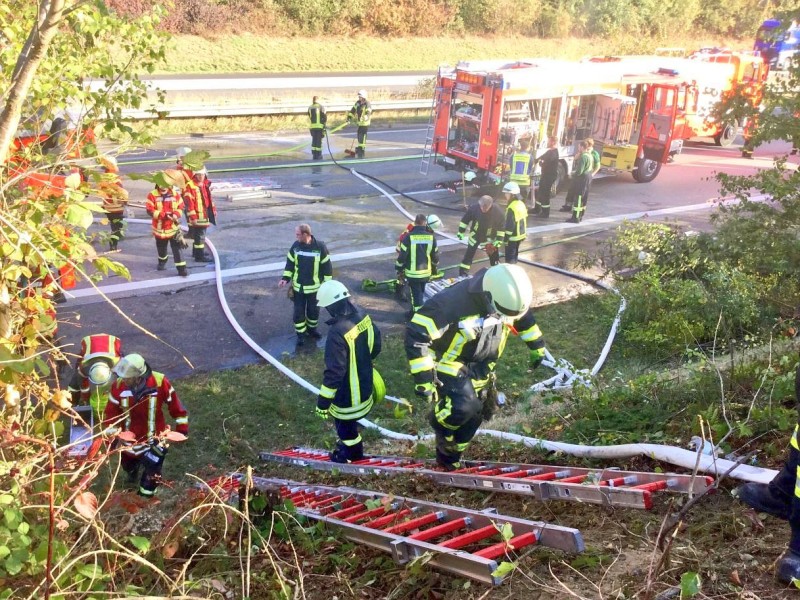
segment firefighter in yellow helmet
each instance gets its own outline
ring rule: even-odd
[[[479,272],[472,278],[460,281],[430,298],[413,316],[406,327],[405,349],[417,396],[427,399],[432,405],[429,421],[436,435],[436,456],[438,464],[445,470],[457,470],[462,455],[484,419],[484,402],[495,394],[495,365],[505,349],[510,332],[516,334],[528,345],[532,368],[537,368],[545,356],[545,343],[530,306],[532,301],[532,285],[526,272],[517,265],[499,264]]]

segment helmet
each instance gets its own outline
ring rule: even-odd
[[[384,381],[381,375],[378,370],[373,368],[373,392],[372,396],[374,402],[380,402],[384,400],[386,393],[386,389]]]
[[[477,176],[478,175],[474,172],[472,171],[468,171],[464,173],[463,177],[466,182],[472,182]]]
[[[522,267],[512,264],[498,264],[487,269],[483,279],[483,291],[491,295],[491,302],[498,311],[504,315],[516,318],[525,313],[532,302],[533,290],[529,277]]]
[[[116,173],[119,170],[117,161],[114,156],[103,155],[98,158],[98,163],[104,168],[110,172]]]
[[[366,90],[362,90],[359,90],[357,95],[362,98],[367,99],[367,94]]]
[[[138,354],[128,354],[120,359],[120,361],[114,366],[114,372],[119,378],[124,379],[134,378],[143,376],[147,372],[147,367],[144,358]]]
[[[434,214],[430,214],[427,218],[427,226],[431,229],[435,231],[439,230],[442,226],[442,221],[438,216]]]
[[[322,283],[322,284],[317,292],[317,303],[319,307],[327,307],[343,299],[351,297],[346,287],[341,282],[334,280],[329,280]]]
[[[192,151],[190,147],[183,146],[181,147],[176,148],[176,158],[180,158],[179,159],[184,157]]]
[[[104,361],[99,361],[89,367],[87,376],[91,384],[98,386],[102,386],[108,383],[111,378],[111,374],[112,374],[110,366]]]
[[[502,190],[505,193],[516,194],[520,194],[520,188],[517,183],[512,181],[505,184]]]

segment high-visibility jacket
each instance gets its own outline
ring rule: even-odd
[[[544,349],[544,339],[531,309],[513,321],[494,312],[482,287],[485,269],[470,279],[460,281],[436,294],[426,302],[413,316],[406,327],[405,348],[410,370],[416,385],[434,382],[434,371],[455,377],[464,370],[487,377],[494,369],[496,362],[503,352],[510,333],[518,335],[530,349]]]
[[[481,211],[479,203],[471,204],[460,221],[458,231],[463,234],[467,232],[469,225],[469,243],[472,245],[478,244],[495,239],[502,241],[505,234],[504,224],[505,220],[505,216],[503,211],[497,204],[493,204],[489,210],[485,213]]]
[[[327,120],[327,116],[326,109],[319,102],[314,102],[308,108],[308,113],[310,121],[310,129],[321,129],[325,127]]]
[[[402,271],[408,279],[426,279],[430,278],[439,261],[437,242],[431,229],[424,225],[416,225],[402,236],[398,245],[399,251],[395,266],[397,271]]]
[[[109,401],[106,407],[103,424],[105,428],[117,427],[124,431],[131,431],[136,437],[134,444],[125,448],[125,453],[137,455],[144,453],[148,448],[148,441],[166,430],[167,426],[163,410],[166,406],[170,416],[175,420],[175,431],[188,435],[188,412],[180,401],[176,392],[164,374],[152,371],[148,369],[145,385],[142,392],[135,394],[127,386],[124,380],[118,379],[112,384]]]
[[[189,225],[196,227],[207,228],[211,224],[210,211],[209,209],[213,210],[213,205],[209,207],[203,193],[203,189],[194,181],[188,181],[182,191],[184,201],[187,213],[187,220]]]
[[[521,186],[530,186],[530,178],[531,154],[523,151],[518,151],[512,155],[510,167],[509,180],[517,183]]]
[[[505,237],[506,241],[520,241],[526,239],[527,218],[528,214],[526,204],[518,198],[512,198],[508,205],[506,210]]]
[[[74,402],[92,405],[99,417],[103,416],[110,389],[110,384],[102,386],[94,386],[88,378],[88,372],[91,366],[99,361],[107,363],[111,368],[119,361],[122,355],[121,350],[121,341],[118,337],[107,334],[94,334],[84,337],[81,341],[81,349],[75,371],[68,385],[68,390],[71,394]]]
[[[350,110],[348,113],[348,120],[354,120],[358,126],[369,126],[371,121],[371,114],[372,110],[369,102],[365,100],[362,103],[359,99]]]
[[[317,405],[322,409],[327,408],[334,419],[351,420],[360,419],[370,412],[373,405],[373,369],[372,362],[381,352],[381,335],[379,330],[372,322],[370,317],[352,304],[348,304],[348,310],[326,322],[329,326],[325,349],[325,369]],[[331,403],[325,407],[326,400]]]
[[[146,211],[152,218],[151,230],[154,236],[159,239],[170,239],[178,232],[180,219],[184,205],[183,201],[174,188],[168,188],[163,190],[154,190],[147,196],[146,205]]]
[[[291,281],[294,292],[313,293],[318,290],[322,282],[332,278],[332,266],[326,244],[311,236],[311,242],[306,245],[296,240],[287,253],[287,259],[282,279],[286,281]]]

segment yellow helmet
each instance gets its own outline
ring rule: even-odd
[[[531,281],[523,268],[514,264],[498,264],[487,269],[482,282],[483,291],[490,295],[492,304],[498,312],[510,317],[517,318],[523,315],[528,309],[532,301],[533,293]]]
[[[114,372],[120,379],[130,379],[143,376],[147,371],[146,363],[143,357],[138,354],[128,354],[120,359],[120,361],[114,366]]]

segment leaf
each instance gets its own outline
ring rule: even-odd
[[[9,494],[0,494],[0,505],[2,505],[11,504],[14,500],[14,496],[13,496]]]
[[[144,554],[148,552],[150,548],[150,541],[146,538],[139,536],[128,536],[127,539],[139,552],[140,554]]]
[[[136,438],[135,434],[130,431],[123,431],[118,434],[118,438],[122,440],[123,441],[132,443],[136,441]]]
[[[187,440],[187,436],[183,434],[176,431],[168,430],[164,433],[164,437],[168,440],[174,442],[181,442]]]
[[[507,542],[513,538],[514,534],[513,529],[510,523],[504,523],[501,529],[501,535],[504,541]]]
[[[517,566],[516,563],[511,562],[503,561],[498,566],[492,573],[491,576],[498,578],[503,578],[515,570]]]
[[[73,203],[68,206],[65,215],[65,219],[71,224],[86,230],[92,225],[93,219],[92,212],[83,206],[83,204]]]
[[[93,519],[97,512],[98,508],[98,501],[96,497],[93,493],[87,491],[85,492],[79,493],[74,502],[77,512],[87,519]]]
[[[695,595],[699,593],[701,586],[700,576],[694,572],[687,572],[682,574],[680,584],[681,595],[680,595],[681,599],[694,597]]]

